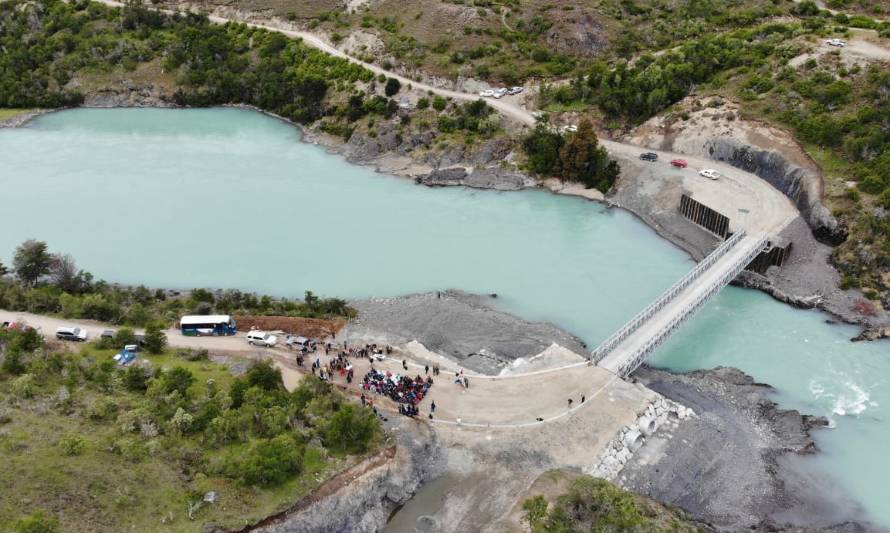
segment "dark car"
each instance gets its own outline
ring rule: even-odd
[[[640,154],[639,158],[642,160],[653,162],[657,160],[658,158],[657,154],[651,152],[648,152]]]

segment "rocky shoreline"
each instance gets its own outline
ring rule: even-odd
[[[816,475],[801,458],[819,452],[810,431],[827,426],[828,420],[781,408],[769,398],[773,388],[734,368],[719,368],[679,374],[644,367],[633,375],[640,382],[672,401],[692,409],[697,415],[679,424],[670,424],[647,438],[647,444],[629,458],[616,478],[618,485],[657,500],[682,507],[698,519],[710,523],[719,530],[756,530],[869,531],[873,526],[857,522],[864,514],[860,506],[852,501],[828,480]]]

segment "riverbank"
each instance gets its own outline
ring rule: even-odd
[[[774,389],[733,368],[719,368],[680,374],[644,367],[634,375],[641,383],[666,397],[692,408],[699,415],[677,426],[652,435],[646,445],[631,458],[616,480],[620,486],[666,503],[681,506],[697,518],[724,530],[782,530],[796,528],[830,531],[863,531],[873,527],[863,522],[864,510],[839,488],[807,466],[806,457],[819,452],[810,432],[829,425],[827,419],[780,408],[770,397]]]
[[[550,180],[541,183],[523,174],[512,165],[514,147],[508,139],[496,138],[482,143],[472,149],[464,147],[420,156],[412,147],[426,141],[408,136],[400,137],[393,122],[378,124],[376,136],[355,132],[348,142],[324,133],[316,127],[303,127],[274,114],[247,106],[232,106],[257,111],[300,128],[302,142],[316,145],[355,164],[370,167],[382,173],[408,178],[429,186],[460,186],[507,191],[540,188],[615,205],[633,213],[662,236],[698,260],[717,244],[716,238],[675,211],[683,186],[670,181],[650,164],[640,164],[634,155],[618,154],[624,173],[615,189],[605,198],[597,191]],[[735,283],[761,290],[782,301],[797,307],[822,309],[842,321],[862,326],[861,339],[876,339],[886,335],[890,319],[884,311],[873,318],[854,311],[855,303],[863,298],[856,290],[841,291],[839,275],[828,262],[831,248],[816,241],[805,222],[798,217],[783,232],[782,238],[795,242],[791,260],[781,269],[770,269],[765,276],[746,273]],[[156,88],[123,83],[119,89],[88,96],[84,106],[97,107],[170,107]],[[24,125],[39,113],[16,120],[16,126]],[[135,100],[131,95],[134,90],[140,96]]]

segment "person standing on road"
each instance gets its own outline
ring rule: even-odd
[[[570,397],[568,400],[568,408],[571,409],[573,401]]]
[[[432,401],[431,404],[431,413],[434,413],[436,409],[436,405],[435,401]]]
[[[469,385],[468,378],[465,376],[464,375],[463,382],[465,389],[468,389],[469,387]]]
[[[425,375],[429,375],[430,368],[429,365],[425,365]]]

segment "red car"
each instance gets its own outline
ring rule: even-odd
[[[672,166],[680,168],[686,168],[688,165],[687,161],[683,159],[672,159],[670,163]]]

